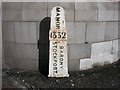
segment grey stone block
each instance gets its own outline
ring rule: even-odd
[[[15,34],[16,42],[19,43],[37,43],[37,35],[36,37],[37,33],[36,34],[37,29],[36,31],[37,27],[36,22],[15,22]]]
[[[5,58],[6,56],[11,57],[15,56],[14,55],[15,44],[13,43],[8,42],[4,42],[3,44],[4,48],[3,46],[4,50],[4,54]]]
[[[20,2],[5,2],[3,3],[2,4],[3,9],[2,7],[3,12],[2,10],[3,13],[2,14],[2,19],[6,21],[18,21],[22,20],[22,3]]]
[[[113,3],[111,2],[99,2],[98,5],[98,11],[99,9],[98,17],[98,21],[110,21],[114,20],[114,14],[115,8]]]
[[[6,41],[15,42],[15,37],[14,32],[15,34],[14,29],[14,23],[12,22],[3,22],[2,25],[2,29],[3,33],[2,31],[3,41]]]
[[[15,44],[14,50],[13,54],[14,52],[14,56],[12,57],[19,58],[23,58],[23,44]]]
[[[118,37],[120,40],[120,22],[118,22]]]
[[[81,10],[97,10],[98,8],[97,2],[75,2],[75,9],[78,10],[78,9]]]
[[[118,37],[118,22],[107,22],[106,25],[106,31],[105,36],[105,40],[111,40],[119,38]]]
[[[7,9],[3,11],[2,16],[2,20],[5,21],[21,21],[22,19],[22,10],[17,10],[11,9]]]
[[[97,21],[97,12],[98,14],[97,7],[97,3],[93,2],[76,2],[75,5],[75,21]]]
[[[16,10],[14,9],[18,10],[21,10],[22,8],[22,2],[3,2],[2,5],[3,8],[5,9],[9,9]]]
[[[26,10],[35,9],[33,10],[38,9],[36,10],[40,9],[39,10],[45,9],[46,11],[47,7],[47,2],[23,2],[23,7],[22,5],[23,10]]]
[[[22,20],[25,21],[40,21],[46,17],[47,17],[47,9],[45,10],[41,10],[37,9],[33,10],[34,9],[26,10],[23,9],[22,12]]]
[[[86,58],[90,57],[91,52],[90,51],[91,44],[75,44],[77,45],[74,44],[72,45],[70,45],[69,59],[74,60],[74,59],[78,60],[79,59]]]
[[[29,44],[24,44],[23,47],[23,57],[29,59],[38,59],[39,55],[38,57],[38,52],[37,45]]]
[[[73,60],[69,59],[68,62],[68,70],[71,71],[79,71],[79,60]]]
[[[106,23],[104,22],[87,22],[87,29],[86,38],[86,42],[95,42],[104,41],[105,37],[105,31]]]
[[[48,2],[48,9],[52,10],[53,7],[57,6],[61,6],[65,9],[74,9],[75,4],[73,3],[75,2]]]
[[[75,10],[75,21],[97,21],[97,10]]]
[[[119,6],[118,4],[120,3],[116,2],[114,4],[115,10],[114,14],[115,13],[114,17],[114,21],[118,21],[118,18]]]
[[[15,64],[14,59],[13,57],[5,57],[5,62],[9,67],[14,68],[15,68]]]
[[[23,3],[22,14],[22,20],[25,21],[40,21],[45,17],[47,17],[47,2],[25,2]]]
[[[82,43],[85,43],[85,37],[86,23],[84,22],[67,22],[67,26],[66,24],[67,28],[68,34],[68,44]]]

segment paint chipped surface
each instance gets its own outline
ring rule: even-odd
[[[57,6],[52,9],[51,18],[51,28],[49,34],[50,45],[49,56],[49,73],[48,77],[69,77],[68,70],[68,62],[67,47],[67,33],[65,21],[65,13],[63,8],[59,6]]]

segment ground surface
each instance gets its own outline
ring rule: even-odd
[[[40,72],[36,71],[29,71],[14,69],[3,69],[3,88],[120,88],[120,61],[117,61],[119,62],[109,65],[108,65],[101,67],[96,67],[91,70],[75,72],[70,72],[70,77],[68,78],[48,78],[42,75]]]

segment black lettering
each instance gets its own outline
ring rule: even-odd
[[[57,52],[57,49],[53,49],[53,52]]]
[[[60,12],[60,8],[59,7],[55,9],[57,10],[55,11]]]
[[[53,66],[57,66],[57,64],[55,63],[53,63]]]
[[[60,58],[60,61],[63,61],[63,58]]]

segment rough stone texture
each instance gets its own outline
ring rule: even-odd
[[[114,10],[115,10],[114,3],[110,2],[99,2],[98,5],[98,11],[99,9],[98,17],[98,21],[110,21],[114,20],[114,13],[115,15]]]
[[[111,40],[119,38],[118,37],[118,22],[107,22],[106,25],[105,40]]]
[[[105,29],[106,23],[104,22],[87,22],[87,29],[86,38],[86,42],[97,42],[104,41],[105,33]]]
[[[3,22],[2,25],[3,33],[2,31],[3,37],[3,41],[6,41],[15,42],[15,39],[14,30],[15,32],[14,27],[14,23],[12,22]]]
[[[69,59],[73,60],[71,59],[77,59],[90,57],[90,50],[91,44],[74,44],[76,45],[72,44],[74,45],[70,45],[70,52],[69,56],[70,54]]]
[[[15,22],[15,34],[16,42],[19,43],[37,43],[37,38],[36,34],[38,33],[36,33],[37,29],[36,31],[37,27],[36,22]]]
[[[93,3],[89,2],[89,3],[80,2],[76,2],[75,5],[75,21],[97,21],[97,11],[98,13],[97,8],[97,3]]]
[[[69,59],[68,62],[68,70],[71,71],[79,71],[79,60],[73,60]]]
[[[110,41],[106,42],[94,43],[93,43],[91,47],[91,58],[99,57],[109,55],[112,53],[112,41]]]
[[[73,44],[77,43],[75,44],[80,43],[85,43],[85,37],[86,23],[84,22],[74,22],[76,23],[72,22],[67,22],[67,26],[66,24],[68,35],[68,44]]]

